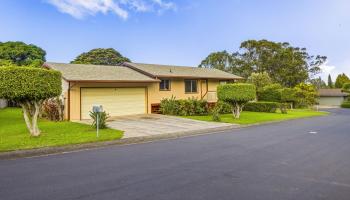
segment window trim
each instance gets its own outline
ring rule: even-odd
[[[194,94],[198,93],[198,80],[196,79],[184,79],[184,86],[185,94]],[[196,83],[196,91],[194,92],[190,91],[192,92],[186,92],[186,81],[191,81],[191,91],[192,89],[192,81],[195,81]]]
[[[159,79],[162,81],[169,81],[169,89],[162,89],[160,85],[161,83],[160,81],[159,85],[159,91],[171,91],[171,79]]]

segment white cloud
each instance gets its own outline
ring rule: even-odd
[[[329,73],[330,74],[334,82],[336,78],[339,74],[346,73],[349,77],[350,73],[350,60],[348,61],[346,61],[340,62],[335,65],[333,65],[329,64],[329,61],[326,62],[322,65],[319,67],[322,69],[322,73],[319,75],[323,78],[322,79],[326,81],[328,77]]]
[[[336,68],[335,66],[327,64],[330,62],[327,61],[320,66],[320,67],[322,71],[322,73],[329,74]]]
[[[112,13],[116,14],[123,19],[127,19],[129,15],[130,11],[143,12],[156,12],[161,13],[167,10],[176,10],[176,6],[173,2],[161,0],[47,0],[47,2],[55,6],[60,12],[68,14],[78,19],[82,19],[88,16],[93,16],[99,13],[105,14]]]

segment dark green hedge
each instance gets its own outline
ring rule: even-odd
[[[239,83],[234,83],[236,84],[231,84],[219,85],[217,88],[217,94],[218,98],[220,101],[229,102],[247,102],[255,99],[256,97],[256,91],[255,86],[251,84]]]
[[[261,112],[275,113],[276,112],[280,105],[279,103],[275,102],[250,102],[246,104],[243,109],[244,111]]]
[[[61,81],[61,73],[57,71],[42,68],[20,67],[0,67],[0,98],[4,98],[9,100],[13,100],[18,102],[25,101],[37,100],[41,100],[60,95],[62,90]]]
[[[344,101],[341,105],[342,108],[350,108],[350,101]]]

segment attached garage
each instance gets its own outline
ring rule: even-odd
[[[347,98],[348,94],[341,91],[343,90],[339,89],[319,89],[319,105],[323,107],[339,107],[346,98]]]
[[[89,113],[91,110],[93,105],[102,105],[104,110],[111,116],[117,116],[139,114],[145,114],[147,111],[146,92],[146,88],[81,88],[81,119],[90,119]]]

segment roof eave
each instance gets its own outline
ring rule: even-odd
[[[233,78],[225,77],[211,77],[195,76],[185,76],[169,75],[159,75],[155,77],[160,78],[188,78],[205,79],[209,79],[226,80],[236,80],[243,79],[245,78],[239,77],[231,77]]]
[[[157,79],[153,80],[78,80],[70,79],[66,79],[67,81],[72,82],[78,82],[95,83],[156,83],[161,81],[159,80],[155,80]]]

